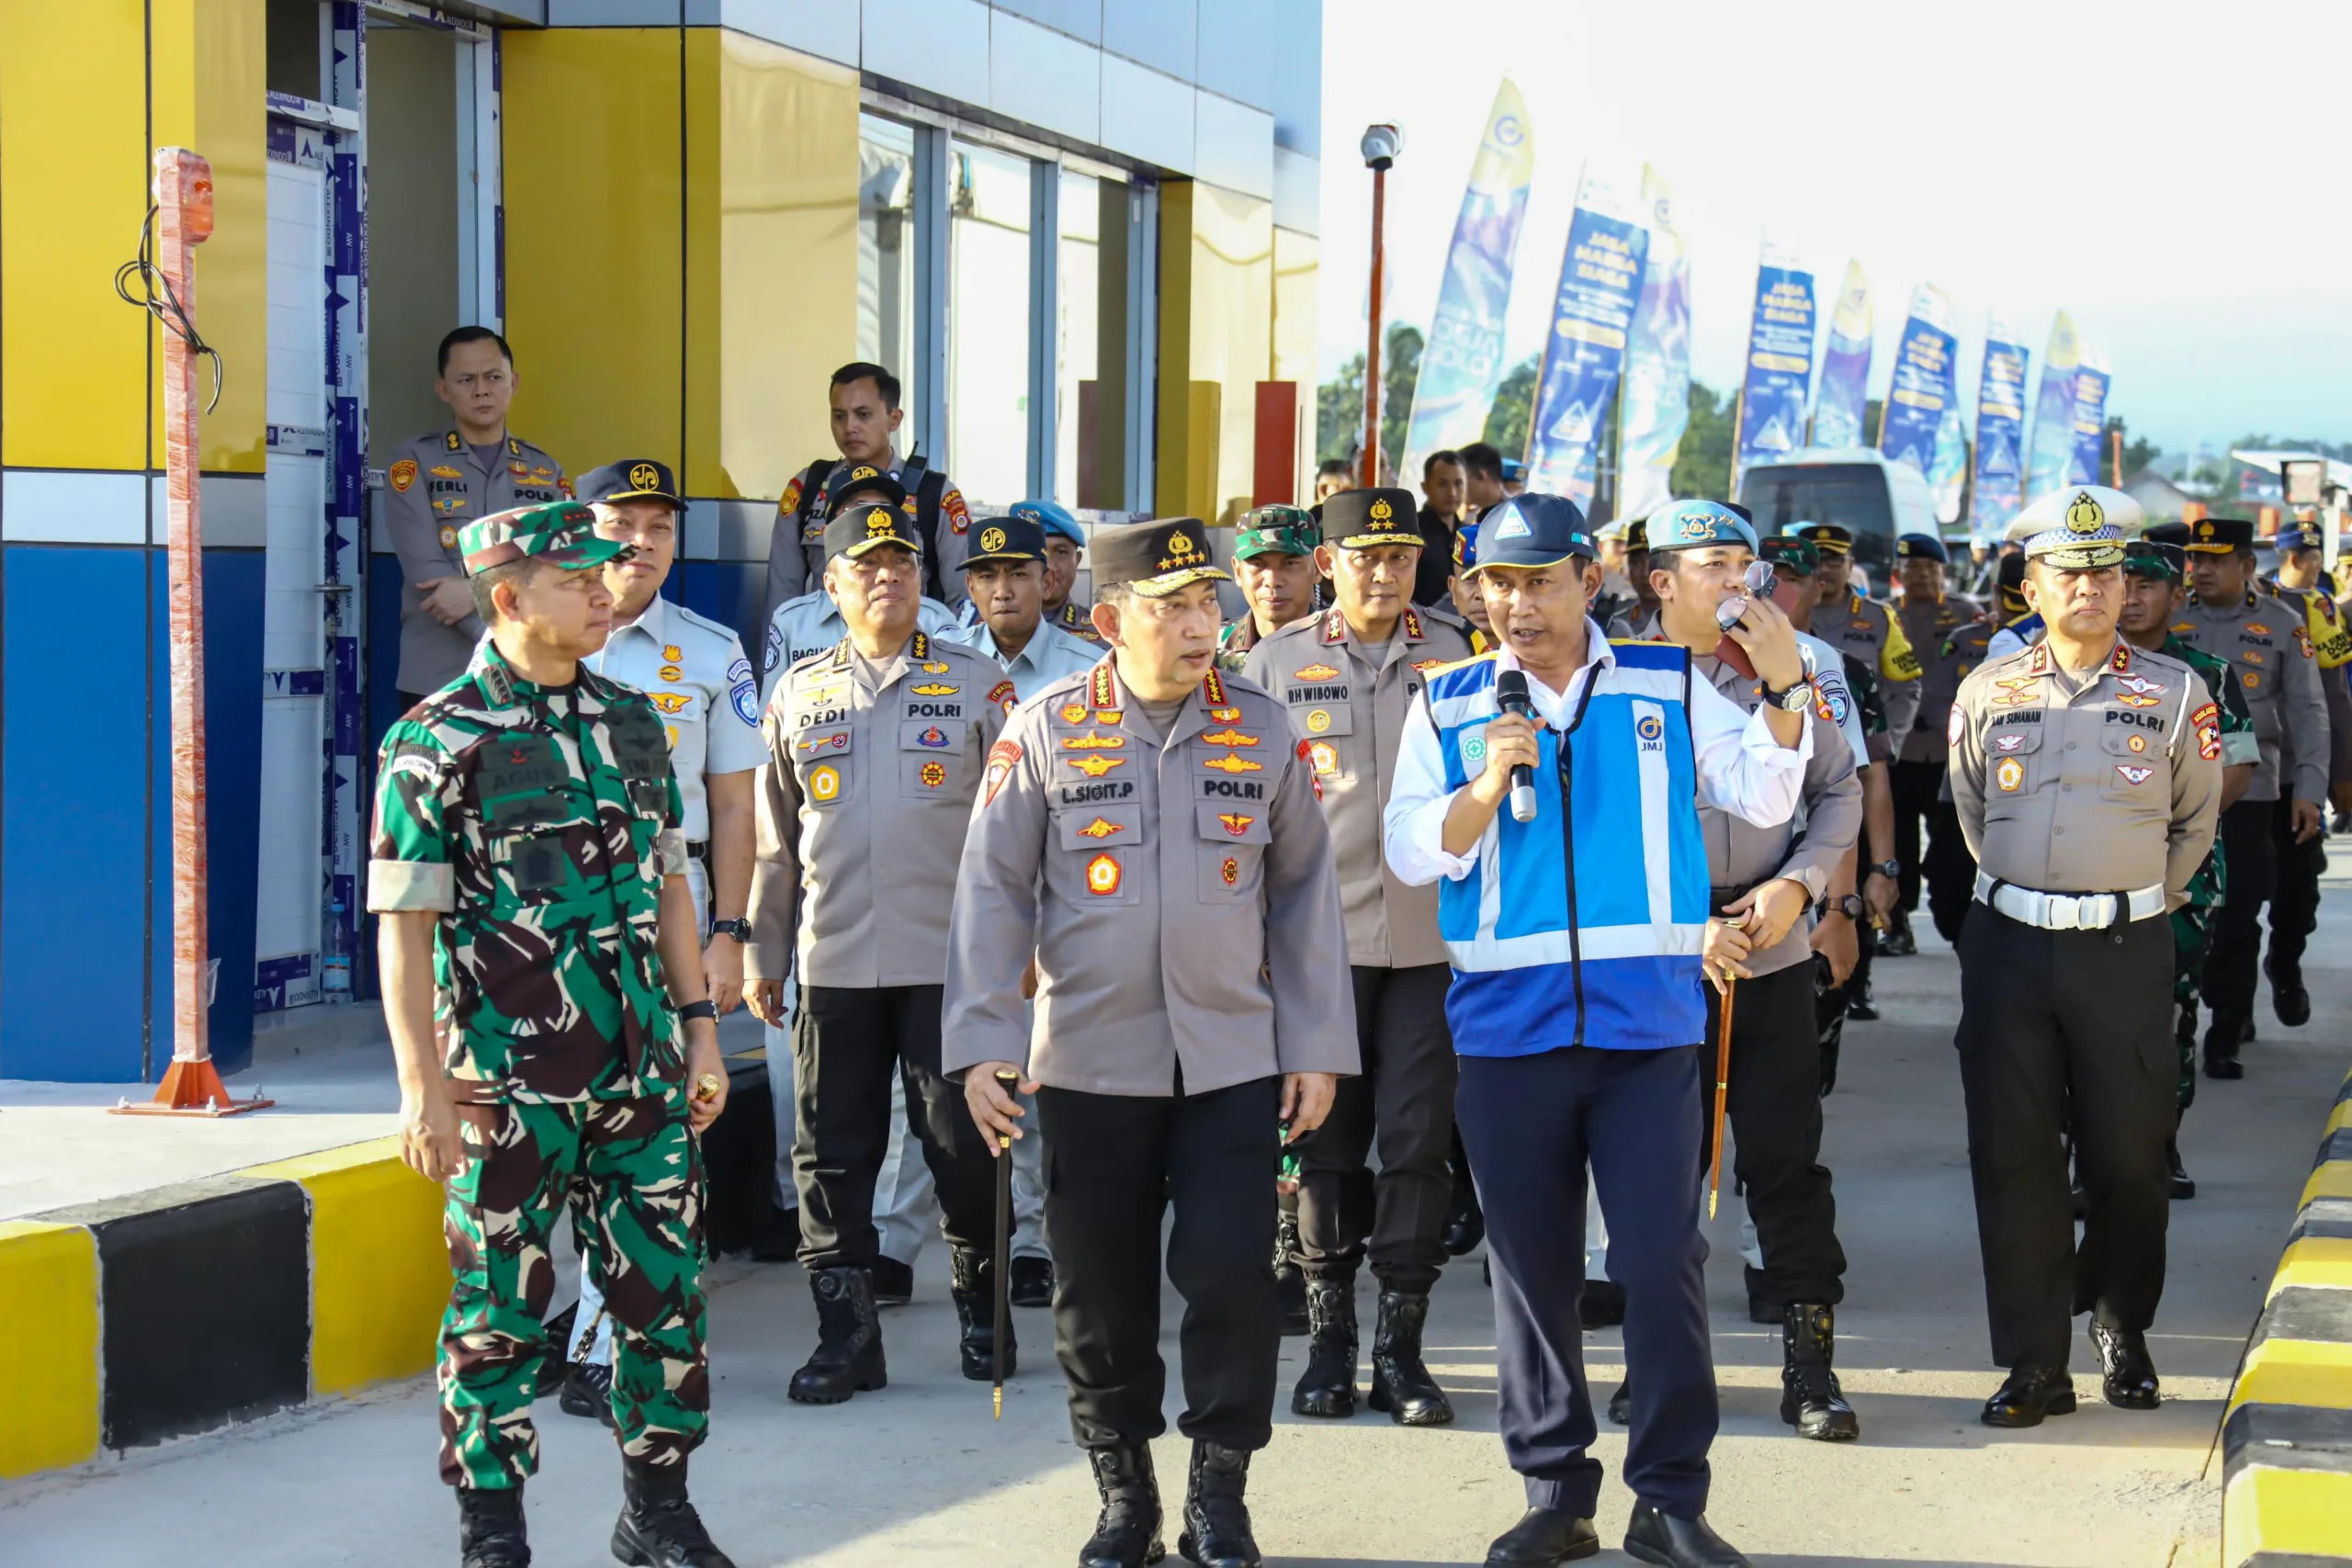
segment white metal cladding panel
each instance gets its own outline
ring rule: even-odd
[[[1272,116],[1210,92],[1196,89],[1194,176],[1200,180],[1264,200],[1274,197]]]
[[[40,542],[134,545],[146,541],[147,479],[139,473],[17,469],[0,474],[0,536],[12,543]]]
[[[1000,11],[990,18],[989,62],[990,107],[998,112],[1087,142],[1101,142],[1101,51],[1075,39]]]
[[[1102,145],[1182,174],[1191,175],[1195,167],[1193,126],[1194,89],[1180,80],[1106,52],[1102,59]]]
[[[1197,0],[1103,0],[1102,45],[1110,51],[1141,62],[1189,83],[1194,80],[1198,31]]]
[[[267,423],[322,429],[327,423],[325,346],[322,305],[325,285],[326,240],[323,171],[272,161],[267,166],[267,284],[268,363],[266,413]]]
[[[1309,235],[1319,234],[1319,197],[1320,160],[1295,152],[1279,144],[1273,150],[1274,220],[1277,226]]]
[[[978,106],[989,103],[989,39],[990,13],[981,0],[863,0],[862,63],[865,71]]]
[[[1015,13],[1074,37],[1097,44],[1102,41],[1103,0],[994,0],[994,7],[1000,14]]]
[[[1196,0],[1198,18],[1196,67],[1193,77],[1197,85],[1271,113],[1276,107],[1274,19],[1267,0]]]

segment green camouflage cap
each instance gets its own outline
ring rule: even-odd
[[[633,554],[635,547],[597,535],[594,510],[584,503],[568,501],[518,508],[484,516],[467,525],[460,533],[460,549],[469,576],[523,558],[538,558],[565,569],[598,565]]]
[[[1244,513],[1238,521],[1233,554],[1236,560],[1249,559],[1263,554],[1278,553],[1310,557],[1320,541],[1321,530],[1313,514],[1306,510],[1288,505],[1267,505]]]
[[[1819,555],[1815,547],[1808,540],[1789,536],[1777,536],[1762,539],[1758,546],[1758,553],[1761,558],[1778,565],[1785,565],[1799,577],[1810,578],[1817,574],[1819,568]]]

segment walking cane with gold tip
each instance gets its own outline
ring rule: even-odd
[[[1007,1134],[998,1134],[997,1168],[995,1173],[995,1234],[993,1256],[994,1332],[992,1348],[993,1419],[1001,1420],[1005,1376],[1005,1359],[1010,1321],[1009,1280],[1012,1224],[1012,1137]],[[1008,1098],[1018,1098],[1019,1073],[1001,1068],[994,1076]]]
[[[1722,991],[1722,1003],[1713,1124],[1713,1139],[1708,1202],[1708,1216],[1711,1222],[1715,1216],[1718,1204],[1729,1074],[1734,1004],[1737,978],[1726,973]]]

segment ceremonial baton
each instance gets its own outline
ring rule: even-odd
[[[1730,1061],[1736,978],[1726,973],[1723,990],[1713,1127],[1713,1138],[1707,1215],[1712,1222],[1715,1215],[1718,1202]]]
[[[1001,1420],[1005,1374],[1005,1355],[1010,1328],[1009,1275],[1012,1224],[1012,1136],[999,1133],[995,1177],[993,1278],[994,1332],[992,1337],[993,1419]],[[994,1077],[1008,1097],[1018,1099],[1019,1073],[1009,1070],[999,1070]]]

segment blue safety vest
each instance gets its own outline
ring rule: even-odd
[[[1696,798],[1696,768],[1688,716],[1690,656],[1677,645],[1618,642],[1593,669],[1565,732],[1542,729],[1536,818],[1522,825],[1504,807],[1485,832],[1467,876],[1441,881],[1440,930],[1455,973],[1446,1009],[1457,1052],[1465,1055],[1519,1056],[1575,1045],[1619,1049],[1663,1049],[1701,1042],[1706,1025],[1700,958],[1711,888]],[[1498,714],[1492,654],[1432,672],[1426,688],[1451,791],[1484,772],[1486,726]]]

